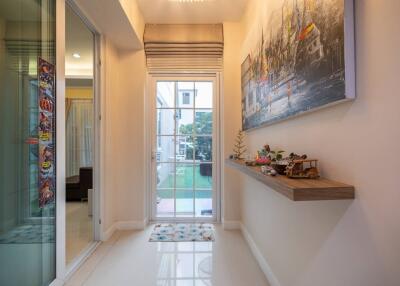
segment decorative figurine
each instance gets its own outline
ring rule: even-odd
[[[293,160],[289,162],[289,164],[286,169],[286,173],[287,177],[292,178],[300,178],[315,179],[319,177],[319,172],[317,166],[318,160],[312,159],[301,159],[299,160]]]
[[[256,161],[257,165],[268,165],[271,163],[271,159],[269,155],[270,153],[270,148],[268,144],[265,144],[262,150],[257,151]]]
[[[272,161],[279,161],[283,159],[283,154],[286,152],[282,150],[277,150],[279,151],[270,151],[269,153],[269,157],[271,160]]]
[[[243,155],[247,150],[246,151],[246,147],[244,144],[244,134],[242,130],[239,130],[236,138],[233,153],[234,151],[235,159],[240,160],[244,160]]]
[[[286,159],[291,160],[303,160],[307,159],[307,155],[305,154],[301,155],[301,156],[292,152],[293,153],[290,153],[288,158]]]
[[[289,161],[285,159],[277,161],[275,161],[271,163],[271,165],[277,173],[281,175],[285,175],[286,173],[286,169],[289,164]]]

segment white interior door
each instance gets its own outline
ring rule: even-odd
[[[153,121],[152,136],[152,204],[153,220],[175,220],[198,221],[216,220],[217,216],[218,184],[218,156],[218,118],[217,114],[218,108],[216,81],[215,77],[172,78],[154,77],[152,83],[153,87],[152,98],[153,103],[152,114]]]

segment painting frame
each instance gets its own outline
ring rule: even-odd
[[[354,100],[356,96],[355,45],[354,0],[338,0],[343,2],[343,29],[343,55],[344,63],[342,63],[343,76],[342,77],[343,84],[341,93],[337,92],[340,98],[314,106],[309,107],[305,106],[296,111],[279,114],[280,116],[267,120],[259,120],[259,122],[248,124],[246,124],[249,117],[252,117],[247,114],[254,114],[258,112],[263,116],[268,117],[261,112],[265,106],[259,103],[258,95],[253,95],[252,110],[247,103],[252,100],[245,97],[254,92],[254,87],[246,88],[246,84],[250,81],[252,77],[249,73],[251,62],[249,64],[250,52],[246,57],[242,64],[241,69],[242,93],[241,101],[242,109],[242,130],[246,131],[250,131],[272,125],[284,121],[288,120],[329,107],[338,104]],[[264,43],[264,32],[263,30],[261,42]],[[310,97],[315,96],[310,93],[306,94]],[[257,106],[253,104],[254,100],[257,101]],[[272,104],[269,103],[270,109],[272,109]],[[282,0],[283,4],[286,0]],[[267,78],[267,82],[271,79]],[[261,47],[260,50],[264,51]],[[271,93],[269,90],[267,93]]]

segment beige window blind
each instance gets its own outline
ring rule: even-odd
[[[202,70],[204,71],[213,70],[222,70],[222,65],[223,51],[224,45],[223,28],[222,24],[200,25],[177,25],[155,24],[150,24],[145,27],[144,40],[148,71],[185,70],[190,71]]]

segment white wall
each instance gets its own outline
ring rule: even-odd
[[[144,103],[146,76],[144,50],[133,52],[119,52],[118,77],[118,93],[114,93],[111,105],[112,112],[110,133],[108,134],[113,142],[112,151],[108,155],[116,176],[116,181],[113,189],[116,195],[116,221],[143,222],[145,219],[145,190],[144,133]]]
[[[241,80],[240,59],[241,45],[243,41],[243,25],[240,23],[226,22],[224,25],[224,48],[223,95],[223,103],[221,113],[223,119],[222,132],[221,136],[224,150],[223,154],[223,158],[228,158],[232,153],[233,147],[237,133],[241,128],[241,117],[239,116],[241,111]],[[223,165],[223,179],[222,202],[222,217],[223,221],[227,227],[240,220],[240,191],[239,178],[235,172],[229,168]]]
[[[323,176],[355,185],[357,198],[353,201],[303,202],[292,202],[250,178],[242,175],[241,204],[241,218],[281,286],[375,286],[380,285],[395,286],[400,284],[400,230],[399,217],[400,185],[398,177],[400,155],[397,151],[400,141],[399,83],[400,49],[400,21],[398,16],[400,2],[396,0],[373,1],[356,0],[356,10],[357,98],[354,102],[343,104],[247,133],[248,143],[253,152],[267,143],[276,148],[307,154],[320,159]],[[259,29],[258,20],[281,0],[253,0],[242,23],[246,30],[247,40],[243,43],[242,61],[255,37],[259,34],[250,32]]]
[[[145,76],[145,60],[143,51],[123,51],[116,49],[114,45],[106,40],[105,61],[106,68],[105,77],[105,91],[104,114],[103,118],[105,126],[104,159],[104,183],[103,194],[104,222],[103,231],[110,230],[116,222],[124,222],[129,224],[124,227],[131,227],[135,224],[145,220],[145,201],[144,154],[144,98]]]

